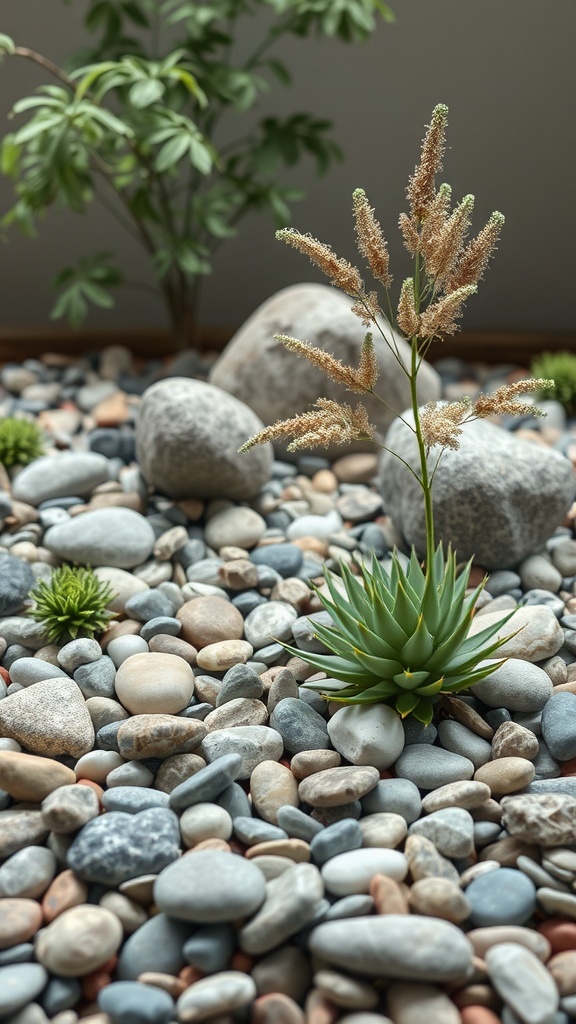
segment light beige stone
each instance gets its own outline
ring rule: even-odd
[[[0,703],[0,734],[17,740],[21,745],[35,754],[52,756],[66,754],[79,758],[93,747],[95,736],[91,718],[80,689],[73,680],[62,677],[39,682],[6,697]]]
[[[136,653],[123,661],[116,672],[115,685],[116,693],[123,706],[134,715],[147,714],[176,714],[188,706],[194,691],[194,675],[188,663],[176,655],[150,652]]]

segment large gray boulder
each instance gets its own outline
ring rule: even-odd
[[[576,493],[576,476],[568,459],[550,448],[525,441],[491,422],[479,420],[463,425],[459,450],[445,450],[433,482],[433,503],[437,541],[451,542],[461,561],[474,556],[477,563],[489,570],[516,566],[525,556],[538,550],[561,523]],[[421,557],[425,551],[425,524],[422,491],[414,478],[391,452],[383,452],[380,461],[378,482],[385,508],[407,541]],[[398,418],[387,433],[385,445],[419,471],[417,444],[412,431]],[[434,467],[441,448],[434,446],[428,458],[429,470]],[[413,423],[412,412],[404,412],[404,418]]]
[[[326,350],[348,365],[357,366],[366,329],[351,311],[352,300],[334,288],[322,284],[302,283],[285,288],[263,303],[235,334],[213,367],[210,377],[211,382],[246,403],[266,425],[307,411],[320,396],[355,405],[360,400],[367,406],[372,421],[382,438],[397,411],[398,413],[410,403],[409,384],[395,357],[376,330],[372,331],[381,375],[375,389],[393,411],[371,396],[358,396],[328,378],[305,359],[297,356],[275,341],[275,334],[287,334]],[[440,378],[431,366],[423,363],[419,376],[419,398],[422,403],[440,398]],[[409,346],[399,335],[395,335],[398,350],[404,362],[409,362]],[[374,450],[370,441],[347,446],[347,450]],[[341,455],[344,448],[335,446],[321,452],[330,456]],[[285,455],[285,447],[275,442],[275,449]],[[388,333],[392,334],[387,324],[382,322]]]
[[[224,390],[202,381],[176,377],[159,381],[145,391],[139,411],[136,432],[136,446],[138,462],[145,479],[160,492],[174,499],[195,497],[204,498],[223,497],[240,500],[254,496],[269,478],[273,456],[270,444],[256,447],[244,455],[237,450],[248,438],[262,430],[263,424],[250,408]]]

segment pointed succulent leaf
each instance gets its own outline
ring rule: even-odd
[[[403,666],[399,660],[392,660],[375,656],[356,648],[354,654],[359,663],[370,673],[384,679],[392,678],[396,674],[402,671]]]
[[[329,675],[347,682],[364,684],[378,681],[378,676],[372,676],[365,670],[344,658],[336,655],[324,655],[305,652],[300,649],[278,641],[288,652],[322,671],[329,673]]]
[[[458,668],[458,659],[465,659],[477,653],[479,657],[485,658],[486,643],[495,637],[503,626],[507,623],[514,613],[514,609],[497,622],[488,626],[471,636],[467,636],[458,646],[454,653],[446,661],[446,668],[454,666]],[[518,630],[513,633],[494,641],[499,647],[501,645],[521,630]]]
[[[442,671],[449,660],[459,649],[461,645],[465,640],[469,631],[472,619],[472,613],[470,613],[460,621],[450,636],[435,648],[434,652],[429,660],[428,665],[429,670],[433,672],[438,671]]]
[[[410,665],[418,666],[425,665],[433,652],[434,646],[433,639],[428,629],[423,615],[421,614],[415,631],[405,644],[400,653],[402,661]]]
[[[452,677],[445,678],[441,692],[456,692],[462,689],[466,689],[474,683],[477,682],[491,674],[503,665],[507,659],[503,658],[481,667]]]
[[[414,633],[418,625],[419,611],[415,609],[406,591],[404,584],[399,579],[397,590],[395,594],[394,615],[395,622],[399,624],[406,635],[406,640]]]
[[[424,595],[426,582],[426,576],[422,569],[414,548],[412,548],[407,573],[407,578],[414,591],[418,593],[419,598],[422,599]]]
[[[420,704],[420,699],[418,696],[411,693],[405,693],[396,698],[394,706],[399,715],[403,718],[407,717]]]
[[[416,692],[423,697],[430,697],[442,691],[444,688],[445,676],[441,676],[433,682],[419,687]]]
[[[424,685],[429,678],[429,671],[420,671],[412,672],[406,669],[404,671],[393,676],[393,679],[397,686],[404,690],[411,691]]]
[[[354,697],[346,698],[340,692],[334,695],[330,694],[330,699],[340,703],[345,703],[366,704],[383,702],[395,695],[397,691],[393,684],[384,682],[380,682],[357,693]]]
[[[431,724],[433,716],[433,703],[427,698],[421,698],[418,704],[412,713],[416,719],[426,726]]]

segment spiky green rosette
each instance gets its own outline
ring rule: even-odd
[[[26,465],[43,454],[44,449],[42,435],[40,430],[35,423],[27,420],[10,417],[0,419],[0,461],[7,469],[15,465]]]
[[[81,637],[93,638],[95,634],[103,632],[114,613],[107,611],[105,607],[114,595],[109,585],[100,580],[90,568],[63,565],[54,571],[49,582],[41,579],[29,595],[35,602],[35,606],[29,610],[29,614],[38,622],[43,624],[52,643],[66,642]]]
[[[309,653],[284,644],[289,652],[326,673],[330,679],[303,684],[329,699],[348,704],[389,703],[404,717],[411,714],[426,725],[432,721],[434,701],[442,694],[452,694],[487,676],[504,662],[499,660],[479,667],[479,663],[490,657],[509,637],[493,639],[512,613],[473,636],[468,636],[476,602],[485,583],[480,584],[469,597],[465,596],[472,562],[457,577],[455,554],[449,552],[446,558],[440,544],[426,575],[413,550],[406,572],[394,553],[389,574],[373,555],[371,568],[360,566],[360,577],[355,576],[344,562],[341,566],[345,595],[337,587],[334,574],[326,573],[326,583],[330,597],[317,590],[320,601],[333,619],[334,627],[328,627],[311,620],[315,634],[333,654],[329,655]]]

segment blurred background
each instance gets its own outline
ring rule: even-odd
[[[576,74],[575,70],[576,4],[573,0],[505,0],[390,0],[397,21],[392,25],[380,22],[374,36],[364,45],[349,45],[326,39],[283,41],[278,51],[294,73],[292,87],[275,86],[262,100],[256,114],[308,111],[333,121],[333,135],[345,157],[319,180],[310,165],[301,165],[284,179],[307,190],[307,199],[292,206],[293,225],[330,243],[339,254],[355,260],[350,193],[358,186],[365,188],[390,242],[392,269],[399,284],[410,266],[397,232],[397,217],[405,207],[405,186],[418,156],[420,143],[434,104],[445,101],[451,110],[443,178],[452,184],[454,199],[470,192],[476,195],[475,230],[495,208],[505,213],[506,223],[500,247],[477,297],[468,306],[464,322],[467,331],[574,332],[574,291]],[[51,283],[57,271],[82,256],[109,249],[133,279],[154,281],[144,253],[95,205],[87,216],[51,213],[40,226],[39,239],[29,240],[11,228],[0,245],[0,328],[14,330],[47,326],[54,295]],[[225,242],[204,285],[200,319],[203,326],[234,330],[274,291],[298,281],[321,279],[305,259],[274,240],[274,225],[266,214],[254,214],[241,223],[238,236]],[[85,42],[82,20],[86,5],[78,1],[66,6],[59,0],[4,2],[0,6],[0,31],[59,62]],[[112,311],[92,310],[87,325],[97,329],[165,328],[163,305],[145,293],[119,290]],[[0,68],[0,130],[3,135],[22,119],[6,120],[12,103],[49,79],[27,61],[6,59]],[[0,178],[0,215],[12,205],[12,184]],[[224,130],[237,133],[239,116],[235,114]]]

